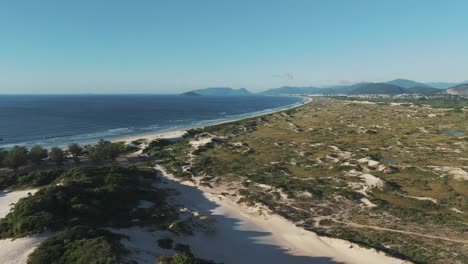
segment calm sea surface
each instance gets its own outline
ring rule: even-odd
[[[10,147],[16,144],[29,146],[39,144],[47,147],[54,146],[65,146],[71,142],[75,142],[84,144],[97,142],[100,138],[111,139],[133,135],[141,135],[158,132],[162,132],[211,124],[221,121],[233,120],[302,103],[303,99],[292,97],[252,96],[234,97],[187,97],[172,95],[1,95],[0,100],[0,147]]]

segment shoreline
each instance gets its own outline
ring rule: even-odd
[[[231,120],[227,120],[215,122],[203,125],[184,128],[166,131],[163,131],[145,134],[135,135],[131,135],[120,137],[110,139],[111,142],[124,142],[129,143],[138,139],[142,139],[150,141],[162,138],[166,139],[175,140],[181,139],[187,130],[194,129],[202,128],[235,122],[251,118],[261,117],[262,116],[280,112],[292,109],[303,106],[309,103],[314,99],[308,96],[291,96],[304,99],[304,101],[297,104],[284,107],[277,109],[272,109],[271,111],[258,113],[258,114],[251,115],[244,117],[236,118]]]
[[[75,140],[71,138],[62,140],[57,136],[57,144],[44,143],[35,143],[34,140],[28,140],[21,142],[14,142],[5,144],[1,139],[0,142],[0,149],[9,149],[15,146],[24,146],[29,148],[38,144],[45,148],[60,147],[58,148],[66,149],[68,144],[73,143],[77,143],[84,146],[87,145],[94,145],[101,139],[108,140],[112,142],[116,142],[123,141],[128,142],[139,139],[153,140],[157,138],[180,137],[183,131],[187,131],[187,130],[228,123],[261,116],[283,111],[304,105],[312,101],[312,98],[305,96],[292,95],[283,97],[293,97],[300,98],[303,100],[296,103],[278,107],[279,108],[268,109],[247,113],[240,114],[236,115],[232,118],[217,119],[211,120],[201,120],[196,122],[197,124],[163,129],[158,131],[154,131],[139,133],[137,132],[133,134],[132,133],[119,135],[111,135],[93,138],[94,139],[82,139]],[[102,132],[97,132],[89,134],[81,134],[72,136],[79,138],[88,135]]]

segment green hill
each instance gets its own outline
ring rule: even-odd
[[[352,94],[385,94],[392,95],[403,94],[406,92],[403,88],[396,85],[385,83],[370,83],[361,86],[354,90],[349,93]]]
[[[429,85],[422,83],[406,79],[397,79],[390,81],[384,83],[391,84],[404,88],[419,87],[430,87]]]
[[[269,95],[293,94],[323,94],[327,95],[340,94],[346,94],[365,84],[364,83],[360,83],[353,85],[342,85],[327,87],[296,87],[286,86],[278,88],[273,88],[262,92],[262,94]]]

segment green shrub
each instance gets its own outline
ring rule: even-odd
[[[175,218],[175,212],[165,203],[166,192],[148,189],[140,182],[139,177],[147,173],[133,167],[126,168],[120,167],[84,167],[67,170],[56,176],[60,171],[45,173],[45,181],[55,180],[48,186],[44,187],[32,196],[22,198],[16,203],[13,211],[0,221],[0,237],[17,237],[32,233],[40,233],[46,230],[57,230],[78,225],[87,225],[95,227],[108,226],[129,226],[135,223],[142,224],[148,223],[165,225]],[[141,199],[153,202],[155,206],[148,208],[141,208],[135,209]],[[24,176],[31,180],[31,175]]]
[[[170,145],[174,144],[174,142],[168,139],[166,139],[160,138],[162,139],[157,139],[150,142],[147,148],[144,149],[143,152],[152,155],[151,153],[160,150],[165,147]]]
[[[47,150],[38,145],[34,145],[30,150],[28,155],[30,160],[35,164],[37,165],[41,163],[43,159],[47,158],[48,154],[47,155]]]
[[[18,146],[14,146],[13,148],[9,150],[4,159],[4,164],[8,167],[16,171],[19,167],[26,165],[28,160],[28,152],[27,148]]]
[[[57,166],[61,166],[62,165],[64,160],[65,160],[65,156],[63,151],[62,149],[57,147],[54,147],[50,149],[49,154],[49,160],[55,163],[56,163]]]
[[[122,245],[119,242],[121,237],[106,230],[98,229],[82,226],[78,226],[71,229],[66,230],[58,234],[43,241],[34,252],[29,255],[28,260],[28,264],[59,263],[80,263],[84,264],[93,263],[119,263],[120,256],[126,252]]]

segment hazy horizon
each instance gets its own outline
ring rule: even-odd
[[[468,36],[466,32],[468,3],[461,1],[388,1],[384,2],[366,1],[242,1],[204,1],[193,3],[150,1],[129,2],[125,1],[82,1],[74,3],[55,0],[47,0],[39,2],[9,1],[0,4],[0,31],[2,38],[0,45],[0,94],[123,94],[134,93],[175,94],[195,89],[210,87],[246,88],[253,92],[284,86],[327,86],[363,82],[381,82],[401,78],[422,82],[462,82],[468,79],[466,72],[468,65]]]

